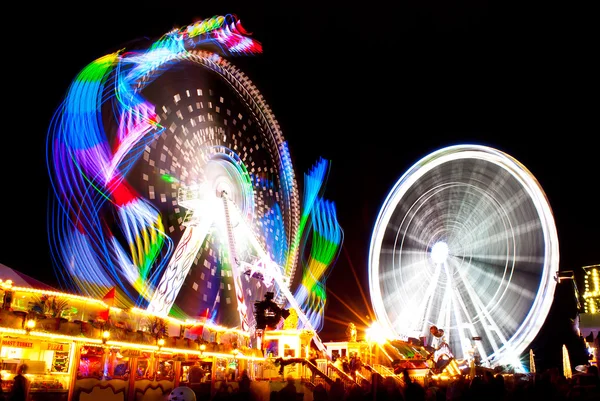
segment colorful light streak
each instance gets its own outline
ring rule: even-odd
[[[339,254],[340,246],[343,241],[343,232],[337,221],[334,207],[332,203],[319,198],[315,203],[312,215],[312,243],[310,255],[303,267],[303,275],[301,283],[294,295],[302,310],[309,311],[307,316],[311,323],[312,328],[319,332],[322,328],[324,321],[324,312],[326,300],[325,282]]]
[[[119,51],[97,59],[81,71],[71,85],[50,126],[47,145],[48,151],[47,163],[56,202],[48,215],[49,238],[58,277],[64,287],[94,297],[101,297],[108,288],[117,285],[119,290],[118,304],[125,307],[154,305],[161,314],[174,313],[184,315],[174,302],[193,260],[205,243],[214,244],[220,228],[212,229],[216,214],[205,202],[200,213],[204,224],[202,229],[187,228],[184,238],[194,236],[192,247],[181,250],[182,242],[174,243],[161,211],[132,186],[129,176],[158,139],[173,132],[173,126],[165,123],[157,111],[157,106],[145,97],[144,90],[173,66],[186,60],[197,63],[217,72],[239,93],[268,133],[276,138],[277,154],[272,156],[279,171],[271,177],[248,171],[246,162],[237,155],[241,150],[216,146],[202,155],[205,162],[217,160],[222,169],[219,177],[237,189],[234,216],[238,219],[247,238],[238,240],[242,249],[249,245],[260,250],[260,259],[288,279],[294,276],[298,256],[309,238],[312,248],[307,261],[303,263],[303,277],[298,303],[314,327],[321,328],[325,301],[324,282],[335,261],[343,236],[336,218],[334,204],[321,198],[328,165],[323,159],[305,176],[304,209],[301,215],[289,150],[270,111],[250,82],[218,54],[204,50],[216,46],[223,55],[253,54],[262,52],[261,44],[250,38],[234,15],[214,17],[168,33],[150,45],[146,51]],[[271,192],[279,190],[280,198],[257,220],[254,215],[254,193],[259,186]],[[160,171],[159,177],[166,183],[183,187],[185,178],[167,171]],[[218,249],[215,258],[228,271],[222,252],[233,253],[232,249]],[[189,170],[205,170],[194,166]],[[176,261],[186,259],[182,266]],[[240,277],[236,274],[236,289]]]
[[[48,137],[48,167],[51,173],[51,180],[58,203],[49,224],[56,236],[50,236],[56,262],[67,270],[58,274],[65,284],[72,281],[71,289],[86,288],[93,295],[100,296],[110,282],[129,283],[124,288],[127,298],[141,300],[148,297],[148,287],[153,288],[173,250],[173,245],[165,232],[158,212],[129,186],[125,178],[130,168],[153,138],[164,130],[160,125],[153,105],[142,98],[141,91],[172,62],[187,55],[189,48],[200,48],[216,42],[225,53],[257,52],[261,50],[258,43],[249,38],[244,47],[240,45],[243,30],[233,17],[225,16],[204,21],[189,30],[173,31],[158,40],[145,52],[111,53],[92,62],[79,73],[54,117]],[[119,124],[114,139],[105,129],[104,114],[111,111]],[[116,214],[118,222],[117,231],[105,222]],[[117,237],[124,236],[127,246],[123,247]],[[193,32],[194,40],[190,42],[188,32]],[[230,21],[232,25],[222,26],[225,21]]]

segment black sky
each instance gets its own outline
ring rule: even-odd
[[[592,62],[598,45],[592,42],[590,14],[584,10],[558,9],[495,9],[484,1],[440,1],[391,6],[370,6],[328,5],[323,2],[300,2],[286,9],[262,3],[248,2],[242,7],[218,3],[121,9],[108,3],[95,10],[60,8],[38,9],[17,5],[14,14],[4,22],[4,83],[3,129],[0,150],[3,175],[0,262],[47,282],[55,282],[46,236],[47,173],[45,163],[45,138],[51,117],[74,76],[88,63],[143,36],[155,38],[173,28],[218,14],[235,13],[264,48],[263,55],[232,59],[255,83],[276,115],[288,143],[298,178],[322,156],[332,162],[325,197],[336,202],[340,223],[345,233],[344,249],[326,285],[330,292],[327,315],[332,319],[360,321],[347,308],[354,308],[362,318],[367,315],[349,266],[353,264],[364,290],[368,292],[367,261],[370,234],[381,204],[391,187],[409,167],[432,151],[445,146],[463,143],[488,145],[508,153],[526,166],[542,185],[553,210],[560,242],[560,270],[578,270],[583,266],[600,262],[600,216],[597,187],[600,180],[597,110],[597,64]],[[346,327],[328,319],[321,337],[327,340],[339,336]]]

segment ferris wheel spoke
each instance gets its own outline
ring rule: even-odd
[[[496,227],[500,224],[504,226],[506,230],[513,232],[516,235],[521,232],[528,233],[527,229],[532,230],[540,229],[539,220],[531,226],[526,222],[518,223],[525,226],[525,231],[520,231],[513,227],[511,220],[508,216],[513,216],[522,209],[524,205],[528,204],[527,192],[521,189],[512,196],[504,200],[491,197],[492,202],[490,203],[491,213],[486,213],[487,217],[478,222],[474,222],[474,231],[481,233],[485,233],[489,232],[494,233],[497,231]],[[506,224],[510,224],[509,228]]]
[[[419,246],[427,247],[427,243],[424,239],[420,237],[418,232],[414,232],[411,228],[413,228],[409,226],[401,231],[395,231],[396,237],[396,242],[399,238],[404,249],[406,243],[410,243],[411,247],[415,249]],[[410,249],[406,251],[409,252],[413,251]]]
[[[456,300],[456,304],[460,305],[460,310],[455,310],[457,325],[457,329],[459,332],[460,343],[463,354],[466,354],[470,345],[469,339],[464,334],[467,329],[471,338],[477,336],[478,334],[475,328],[476,322],[472,321],[470,313],[460,291],[454,291],[454,296]],[[478,351],[480,355],[484,360],[487,359],[487,354],[484,347],[479,347]]]
[[[486,231],[473,231],[475,240],[468,243],[463,244],[463,252],[468,255],[477,253],[479,249],[489,252],[489,249],[493,249],[494,245],[502,245],[509,250],[514,247],[515,239],[515,234],[512,227],[503,226],[503,230],[494,232]],[[510,252],[511,256],[515,252]]]
[[[263,259],[270,259],[270,257],[260,242],[259,238],[257,236],[246,222],[241,214],[239,207],[234,203],[228,200],[228,203],[230,206],[228,210],[231,215],[237,222],[235,229],[236,233],[250,244],[256,253],[258,258]]]
[[[388,260],[395,266],[399,264],[400,262],[399,258],[402,256],[405,261],[413,259],[422,256],[422,251],[414,249],[407,249],[405,246],[401,251],[396,249],[382,250],[382,256],[386,256],[386,261]],[[418,275],[422,274],[422,263],[419,261],[411,261],[410,263],[405,265],[406,276],[411,276]],[[387,277],[389,274],[389,278],[395,278],[394,272],[387,272],[383,272],[382,274]]]
[[[470,164],[466,166],[460,163],[453,164],[453,171],[456,177],[466,177],[462,181],[463,185],[481,192],[483,185],[487,194],[503,194],[511,175],[502,169],[493,168],[494,165],[488,162],[486,155],[481,155],[481,158],[474,158],[469,160]],[[474,196],[475,203],[472,209],[478,209],[481,205],[490,199],[486,196]],[[468,222],[470,216],[464,216]],[[460,168],[460,171],[454,170]]]
[[[419,291],[412,295],[416,298],[418,302],[414,302],[416,309],[408,308],[405,309],[403,314],[393,322],[393,327],[404,327],[403,331],[414,331],[423,330],[429,322],[429,319],[432,314],[433,308],[432,306],[435,295],[435,290],[438,286],[438,282],[441,271],[441,267],[439,265],[435,268],[433,276],[428,280],[427,286],[424,292]],[[410,294],[406,294],[408,298]]]
[[[415,285],[420,286],[423,281],[424,275],[423,269],[423,265],[422,261],[416,261],[410,264],[405,264],[405,271],[399,276],[397,272],[395,275],[389,277],[386,281],[382,282],[382,284],[389,284],[391,279],[394,279],[395,284],[398,280],[402,281],[402,286],[395,285],[398,287],[404,289],[405,293],[405,298],[409,298],[414,295],[414,293],[410,294],[406,291],[409,288],[415,288]],[[439,277],[439,274],[434,274],[435,277]],[[385,273],[384,276],[388,276]]]
[[[427,325],[432,321],[431,317],[433,313],[433,302],[437,285],[441,272],[441,267],[438,263],[435,269],[434,274],[428,285],[424,295],[423,302],[418,305],[426,305],[424,309],[419,310],[419,312],[415,314],[420,317],[422,316],[422,323],[420,328],[422,332],[426,332],[428,329]]]
[[[495,264],[484,261],[480,261],[470,258],[468,262],[461,265],[457,269],[465,270],[459,275],[462,279],[467,280],[472,287],[476,286],[480,288],[491,288],[491,290],[485,291],[485,304],[487,305],[502,297],[497,295],[500,290],[505,291],[510,284],[511,272],[507,272],[508,268],[506,264],[502,265]]]
[[[499,256],[497,261],[501,263],[493,263],[493,259],[487,257],[487,254],[485,259],[480,260],[475,257],[469,257],[467,262],[459,268],[467,270],[468,277],[473,277],[473,281],[481,285],[484,283],[492,283],[498,286],[502,283],[506,275],[507,265],[506,260]]]
[[[413,288],[419,288],[423,287],[424,280],[429,281],[434,284],[437,284],[437,280],[439,280],[439,274],[436,274],[435,269],[432,277],[427,273],[423,272],[423,262],[413,262],[413,268],[408,272],[404,272],[400,275],[396,274],[396,279],[400,278],[402,282],[402,287],[406,292],[408,297],[409,291],[406,289]],[[413,295],[417,292],[422,295],[421,291],[413,291],[412,294]]]
[[[175,300],[192,265],[194,259],[206,237],[212,223],[212,219],[209,215],[196,225],[189,226],[177,247],[163,275],[159,284],[153,294],[148,306],[148,310],[153,313],[164,315],[168,314]]]
[[[538,234],[542,229],[540,219],[536,219],[534,220],[530,220],[516,225],[513,229],[515,237],[519,237],[527,239],[533,234]]]
[[[444,270],[444,274],[446,278],[446,282],[443,294],[440,308],[440,312],[436,320],[438,325],[442,325],[442,327],[451,327],[451,319],[453,308],[453,298],[452,296],[453,288],[452,278],[449,272],[447,263],[442,263]]]
[[[486,173],[479,168],[487,168],[488,164],[478,159],[472,168],[470,178],[463,181],[463,187],[469,190],[463,192],[464,200],[461,205],[470,207],[461,208],[461,211],[466,213],[460,213],[462,221],[469,225],[473,223],[485,223],[474,217],[473,211],[477,211],[483,209],[487,209],[490,204],[498,204],[495,194],[501,194],[507,182],[509,175],[502,170],[497,170],[493,177],[486,177]],[[474,204],[465,200],[475,200]]]
[[[540,224],[540,220],[532,220],[517,225],[508,230],[497,232],[492,235],[486,236],[479,236],[476,241],[466,243],[463,247],[465,255],[478,259],[488,259],[491,261],[500,261],[506,259],[507,255],[503,254],[491,255],[477,252],[479,250],[489,251],[491,245],[495,244],[508,243],[513,248],[516,243],[518,238],[522,238],[526,242],[530,234],[539,232]],[[527,254],[515,254],[514,252],[510,254],[512,261],[536,263],[538,264],[543,263],[543,256],[531,256]]]
[[[496,322],[492,314],[488,309],[469,280],[465,277],[461,269],[456,269],[457,272],[465,289],[470,302],[473,306],[478,316],[482,323],[483,328],[486,334],[487,339],[490,343],[495,352],[499,348],[495,338],[498,338],[501,345],[507,341],[503,334],[500,323]],[[503,326],[507,323],[503,322]],[[508,316],[502,316],[503,318]]]

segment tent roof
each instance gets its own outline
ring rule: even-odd
[[[12,280],[14,286],[27,287],[52,291],[58,291],[57,289],[34,278],[0,263],[0,279],[5,281],[8,280]]]

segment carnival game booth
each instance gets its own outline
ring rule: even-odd
[[[45,289],[13,286],[10,280],[0,280],[0,295],[2,302],[0,313],[0,349],[2,388],[5,393],[11,390],[14,377],[20,365],[27,364],[29,368],[27,375],[31,382],[31,400],[65,400],[106,401],[163,400],[172,389],[181,385],[187,385],[200,392],[212,392],[219,381],[235,379],[243,369],[254,372],[253,362],[259,363],[263,356],[249,347],[249,335],[241,331],[213,325],[203,322],[160,317],[136,308],[125,310],[108,306],[104,301]]]
[[[369,341],[337,341],[324,343],[329,358],[336,360],[341,359],[347,363],[353,356],[361,359],[360,369],[355,373],[358,379],[371,380],[371,373],[376,372],[385,377],[392,376],[400,385],[404,385],[403,372],[406,370],[411,380],[424,384],[430,371],[430,367],[427,362],[429,354],[425,347],[413,342],[399,340]],[[336,365],[339,369],[342,365]]]
[[[375,345],[362,341],[332,341],[323,343],[326,348],[327,354],[330,359],[335,360],[339,358],[348,358],[354,354],[361,356],[362,360],[370,364],[371,359]]]
[[[261,365],[257,374],[264,379],[278,379],[291,377],[295,379],[300,379],[310,374],[305,370],[300,362],[296,363],[284,364],[282,370],[280,361],[287,359],[309,358],[311,340],[314,336],[314,331],[310,330],[288,330],[268,330],[264,332],[263,339],[265,350],[265,355],[267,358],[267,362]],[[323,367],[322,371],[327,371]]]

